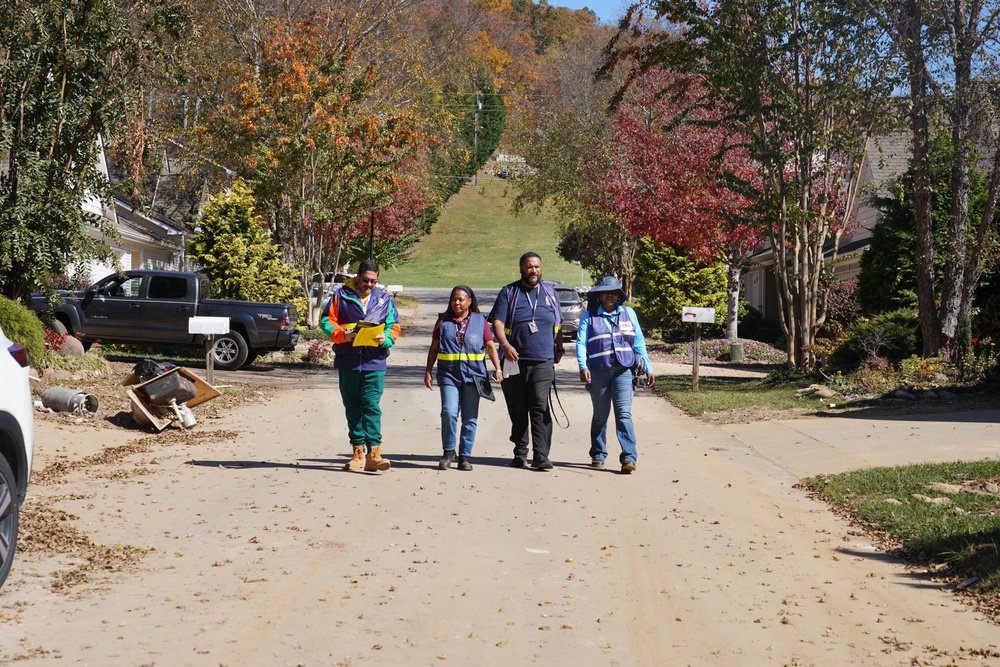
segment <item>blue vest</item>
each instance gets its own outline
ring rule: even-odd
[[[562,318],[559,298],[552,286],[544,281],[540,281],[538,285],[545,302],[554,311],[556,323],[553,331],[553,335],[561,329],[562,325]],[[521,288],[519,288],[519,282],[515,282],[507,285],[502,289],[506,292],[507,304],[507,309],[504,320],[505,332],[509,335],[511,331],[518,298],[521,292]]]
[[[366,313],[361,304],[360,298],[356,292],[345,286],[338,290],[338,305],[337,322],[341,325],[358,322],[362,320],[379,324],[385,323],[389,315],[391,296],[376,286],[369,296]],[[333,344],[335,355],[334,368],[367,371],[385,371],[389,349],[381,347],[363,346],[355,347],[351,342]]]
[[[472,381],[474,377],[487,377],[485,361],[486,355],[483,334],[486,322],[485,318],[481,313],[471,312],[469,317],[462,343],[458,341],[458,324],[451,318],[442,320],[439,329],[439,345],[437,357],[437,377],[439,385],[461,386]]]
[[[621,307],[617,316],[610,321],[599,306],[596,316],[592,310],[589,320],[587,347],[587,367],[593,372],[604,372],[612,370],[615,366],[630,368],[636,360],[633,348],[635,337],[634,325],[625,308]]]

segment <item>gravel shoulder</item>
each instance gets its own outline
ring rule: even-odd
[[[954,599],[947,586],[905,567],[795,486],[798,478],[717,427],[688,417],[661,398],[642,392],[634,407],[641,459],[633,476],[587,466],[589,401],[568,358],[559,367],[560,394],[570,425],[554,434],[552,473],[509,469],[508,422],[501,402],[482,405],[473,472],[439,471],[439,395],[421,385],[432,318],[418,311],[407,315],[403,337],[393,352],[383,405],[385,448],[394,469],[381,475],[343,472],[348,453],[335,377],[329,371],[241,373],[240,400],[195,413],[200,422],[190,431],[170,429],[159,435],[72,419],[38,419],[38,472],[25,512],[52,513],[66,550],[52,544],[20,555],[0,599],[0,661],[26,665],[275,664],[314,665],[486,664],[593,665],[1000,665],[1000,632],[973,609]]]

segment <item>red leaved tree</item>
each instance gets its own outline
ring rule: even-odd
[[[748,199],[728,185],[736,178],[744,188],[755,179],[756,169],[740,146],[741,139],[718,122],[723,112],[703,105],[704,91],[695,80],[657,69],[636,80],[614,116],[614,126],[608,152],[610,164],[600,165],[595,170],[602,208],[614,214],[631,233],[650,237],[658,243],[668,243],[700,259],[725,263],[727,276],[726,336],[732,341],[737,337],[737,313],[742,271],[753,248],[761,243],[760,228],[752,223]]]

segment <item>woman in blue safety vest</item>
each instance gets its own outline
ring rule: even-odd
[[[589,390],[594,410],[590,432],[591,444],[590,448],[591,466],[604,469],[607,455],[607,422],[613,405],[617,437],[622,450],[620,457],[623,474],[636,471],[637,452],[631,410],[634,387],[633,379],[643,374],[646,385],[653,383],[652,366],[646,350],[644,338],[634,311],[631,307],[625,306],[626,294],[616,278],[607,276],[588,292],[588,308],[580,320],[577,335],[577,357],[581,380]]]
[[[477,378],[489,379],[485,362],[488,354],[494,368],[494,378],[499,383],[502,379],[499,358],[493,340],[493,334],[485,318],[480,312],[477,300],[471,288],[460,284],[452,289],[448,309],[440,315],[433,330],[432,341],[427,357],[424,384],[428,389],[432,389],[432,368],[437,363],[437,377],[442,403],[441,418],[443,454],[438,466],[440,470],[448,469],[458,453],[458,469],[465,471],[473,469],[470,460],[476,432],[480,396],[476,383]],[[459,415],[461,415],[461,433],[456,432]]]

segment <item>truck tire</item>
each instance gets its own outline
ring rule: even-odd
[[[216,338],[211,351],[214,367],[223,370],[237,370],[247,362],[249,351],[248,345],[242,335],[235,331],[230,331],[229,333],[221,335]]]
[[[11,568],[16,548],[19,518],[18,489],[16,480],[13,472],[5,457],[0,454],[0,586],[2,586]]]

